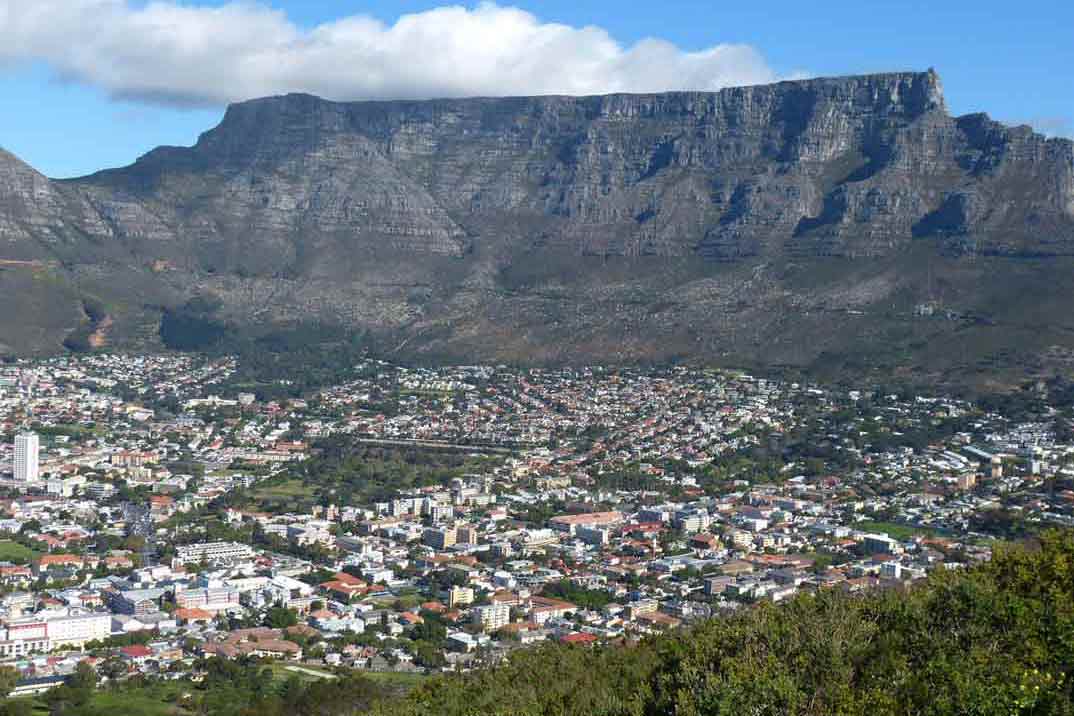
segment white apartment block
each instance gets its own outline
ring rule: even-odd
[[[236,562],[248,560],[254,557],[254,550],[247,545],[231,542],[211,542],[178,546],[173,563],[182,566],[199,563],[203,561],[209,563]]]
[[[502,628],[510,623],[510,607],[506,604],[492,604],[475,607],[472,612],[475,623],[480,624],[484,632],[494,632]]]
[[[186,589],[177,587],[175,591],[175,602],[177,607],[187,609],[198,609],[210,612],[219,612],[240,608],[240,592],[229,587],[215,584],[205,587]]]
[[[14,480],[21,482],[36,482],[39,477],[39,438],[34,432],[20,433],[15,437],[13,466]]]
[[[112,615],[107,613],[92,613],[65,616],[48,619],[46,623],[50,649],[68,645],[81,647],[88,642],[107,638],[111,631]]]

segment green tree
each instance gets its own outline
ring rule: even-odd
[[[97,673],[91,665],[84,661],[78,663],[75,670],[66,680],[67,685],[73,689],[80,690],[90,690],[94,689],[97,683]]]
[[[20,678],[20,674],[18,670],[9,666],[0,666],[0,695],[5,696],[13,691]]]
[[[279,629],[294,626],[298,623],[297,613],[292,609],[287,608],[280,605],[276,605],[269,609],[266,614],[264,624],[269,627]]]
[[[15,698],[13,699],[6,699],[0,702],[0,716],[33,716],[35,711],[34,704],[34,700],[29,698]]]

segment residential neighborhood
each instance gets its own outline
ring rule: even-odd
[[[338,668],[419,675],[495,663],[517,649],[548,641],[577,645],[628,641],[809,591],[903,589],[935,570],[951,570],[988,560],[996,538],[1018,536],[1030,525],[1074,525],[1074,442],[1065,416],[1052,407],[1018,417],[953,397],[904,395],[758,378],[738,371],[606,368],[519,370],[501,366],[411,368],[371,359],[355,367],[352,378],[310,396],[269,398],[230,383],[235,361],[172,355],[133,356],[99,354],[14,362],[0,368],[0,417],[6,437],[0,508],[0,660],[19,671],[21,694],[49,688],[87,662],[106,680],[141,674],[194,678],[204,657],[265,659],[329,676]]]

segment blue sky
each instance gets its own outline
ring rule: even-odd
[[[956,113],[983,111],[1005,121],[1028,122],[1053,133],[1074,134],[1074,3],[1064,1],[1008,3],[954,0],[779,2],[556,0],[505,2],[481,15],[467,2],[468,14],[430,13],[445,2],[330,0],[267,0],[242,4],[162,0],[150,13],[148,3],[119,0],[7,0],[13,20],[0,17],[0,89],[5,99],[0,118],[0,144],[50,176],[72,176],[127,163],[159,144],[189,144],[218,121],[227,101],[278,91],[303,90],[343,98],[402,95],[517,94],[546,91],[646,90],[667,85],[696,86],[714,76],[711,87],[805,74],[826,75],[935,67],[943,79],[949,108]],[[501,39],[494,62],[509,69],[485,74],[486,55],[468,53]],[[391,28],[406,13],[421,18],[418,29]],[[288,47],[285,54],[260,56],[258,42]],[[358,15],[380,20],[380,28],[341,20]],[[532,36],[548,46],[542,51],[523,49]],[[207,15],[197,9],[223,6],[231,14]],[[321,54],[307,52],[311,39],[328,48]],[[459,17],[473,26],[454,39]],[[645,38],[658,38],[670,44],[636,46]],[[506,12],[514,7],[532,14],[532,18]],[[604,32],[576,31],[592,25]],[[700,51],[727,45],[715,54]],[[374,51],[353,48],[373,44]]]

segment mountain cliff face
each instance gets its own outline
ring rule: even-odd
[[[830,351],[845,353],[851,338],[866,353],[904,330],[917,342],[1000,325],[997,275],[1013,285],[1061,276],[1074,252],[1074,144],[997,124],[983,115],[949,116],[938,77],[932,71],[789,82],[708,93],[337,103],[297,94],[238,103],[191,148],[159,148],[127,167],[63,182],[47,180],[8,154],[0,154],[0,259],[37,260],[54,282],[115,307],[114,341],[150,340],[159,309],[208,293],[222,300],[221,316],[236,323],[320,320],[396,335],[408,351],[434,351],[477,358],[590,359],[736,358],[808,364]],[[59,336],[28,346],[0,336],[12,351],[34,351],[58,344]],[[1052,344],[1033,348],[1054,357],[1066,349]],[[73,299],[70,321],[85,321]],[[1051,293],[1034,306],[1047,314]],[[921,318],[947,316],[944,326]]]

